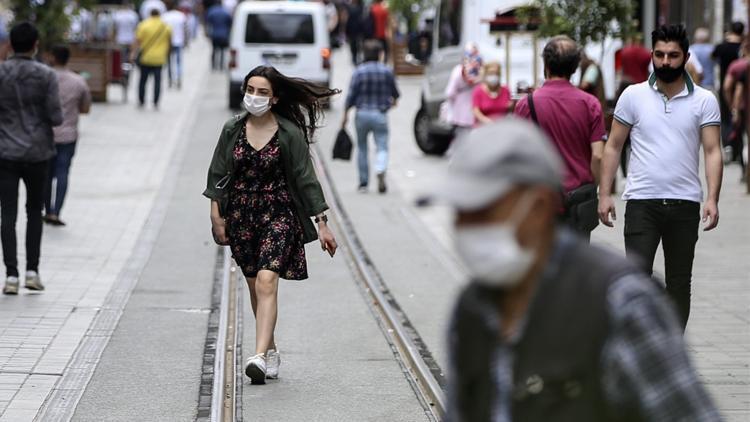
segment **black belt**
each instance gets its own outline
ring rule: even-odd
[[[628,202],[633,202],[648,203],[664,205],[679,205],[698,204],[698,202],[694,201],[679,199],[669,199],[663,198],[665,199],[636,199],[626,201]]]

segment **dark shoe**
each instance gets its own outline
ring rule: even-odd
[[[382,194],[382,193],[386,193],[387,189],[387,187],[385,181],[385,173],[380,173],[377,175],[378,183],[378,192]]]
[[[358,188],[358,192],[361,193],[367,193],[367,185],[363,185],[361,183]]]
[[[55,226],[64,226],[66,225],[63,221],[59,219],[59,217],[53,214],[48,214],[43,217],[43,221],[48,224]]]

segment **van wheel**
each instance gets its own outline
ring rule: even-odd
[[[229,108],[232,110],[239,110],[243,99],[242,93],[237,90],[233,90],[230,83],[229,98]]]
[[[430,119],[424,108],[420,108],[415,117],[414,122],[414,135],[417,145],[421,151],[428,155],[443,155],[447,150],[453,138],[449,136],[438,136],[430,132]]]

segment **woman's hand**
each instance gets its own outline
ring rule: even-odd
[[[331,257],[333,257],[337,249],[337,244],[333,234],[329,228],[326,224],[320,224],[319,229],[318,236],[323,250],[328,252]]]
[[[228,245],[229,243],[226,227],[226,222],[222,219],[212,219],[212,233],[214,241],[219,245]]]

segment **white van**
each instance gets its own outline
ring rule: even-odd
[[[248,72],[259,65],[269,65],[274,67],[286,76],[301,77],[313,82],[329,86],[331,78],[330,45],[323,3],[311,2],[257,1],[245,1],[238,4],[235,10],[230,37],[229,84],[229,108],[239,108],[244,94],[240,91],[242,83]]]

